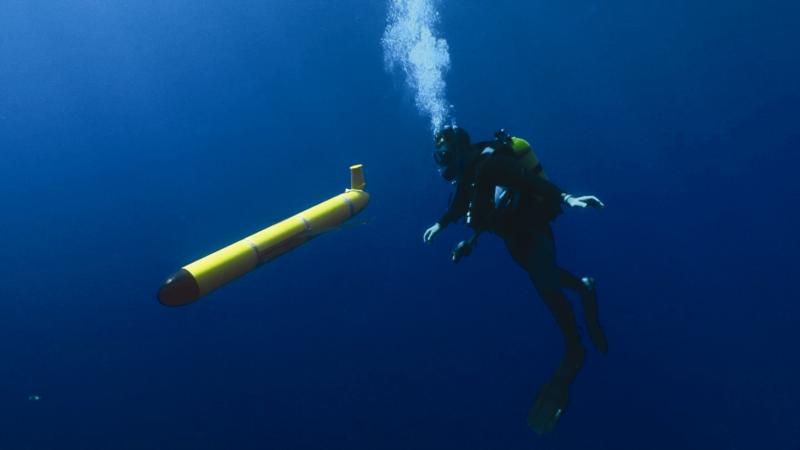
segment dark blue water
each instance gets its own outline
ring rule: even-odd
[[[482,140],[502,126],[532,141],[551,178],[570,192],[598,194],[607,204],[606,211],[569,211],[554,224],[563,266],[598,278],[603,319],[611,346],[607,358],[592,351],[572,390],[571,405],[554,433],[540,438],[526,427],[526,414],[540,384],[547,380],[562,351],[560,335],[523,271],[513,264],[499,240],[487,235],[473,255],[456,267],[447,260],[451,247],[469,231],[455,226],[429,247],[422,244],[422,233],[444,209],[449,186],[439,179],[430,156],[430,132],[401,76],[385,71],[381,46],[387,6],[383,1],[140,1],[132,2],[3,0],[0,4],[0,247],[0,449],[718,449],[800,449],[800,385],[797,206],[800,135],[800,9],[796,2],[694,1],[442,2],[439,32],[449,41],[452,66],[446,78],[458,123]],[[160,307],[154,294],[164,278],[186,263],[339,192],[348,185],[347,166],[364,162],[372,202],[363,215],[370,223],[326,235],[184,309]]]

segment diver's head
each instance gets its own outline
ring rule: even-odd
[[[463,173],[466,166],[472,156],[472,149],[468,133],[462,128],[455,126],[446,126],[441,131],[437,132],[434,138],[434,142],[435,148],[433,156],[436,163],[439,167],[439,171],[443,178],[449,182],[454,182],[458,180]]]

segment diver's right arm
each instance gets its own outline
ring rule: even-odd
[[[434,237],[451,223],[457,220],[466,214],[469,202],[469,193],[467,187],[459,183],[456,188],[455,195],[446,212],[441,216],[437,222],[426,230],[423,236],[424,243],[430,243]]]
[[[432,240],[444,227],[437,222],[432,226],[425,231],[423,237],[423,241],[427,244],[431,242]]]

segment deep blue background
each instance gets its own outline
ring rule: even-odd
[[[447,262],[450,248],[468,232],[455,226],[428,248],[420,235],[444,209],[449,186],[438,179],[430,157],[430,132],[401,76],[384,71],[380,42],[387,6],[384,1],[106,1],[1,0],[0,10],[0,256],[0,450],[55,449],[643,449],[800,449],[800,380],[797,207],[800,130],[800,7],[797,2],[654,0],[540,2],[463,0],[443,3],[440,31],[450,44],[452,68],[446,79],[458,122],[480,139],[502,126],[532,140],[552,179],[572,193],[595,193],[609,205],[605,211],[570,211],[556,221],[561,261],[568,269],[597,276],[611,351],[606,359],[592,352],[573,389],[571,407],[552,436],[538,437],[525,427],[526,410],[561,353],[561,337],[523,272],[514,266],[498,239],[485,237],[474,255],[456,267]],[[364,162],[373,202],[363,214],[370,223],[322,237],[187,308],[167,309],[155,302],[155,291],[164,277],[188,262],[340,191],[348,185],[347,165]]]

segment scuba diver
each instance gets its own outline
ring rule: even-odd
[[[603,354],[607,354],[607,341],[599,320],[594,281],[591,277],[579,278],[557,265],[554,239],[550,224],[562,211],[561,205],[580,208],[603,208],[604,204],[596,196],[574,196],[566,193],[549,181],[529,143],[523,139],[510,136],[503,130],[496,132],[494,140],[472,144],[466,130],[456,126],[448,126],[436,134],[434,158],[442,177],[455,186],[455,192],[447,210],[436,223],[424,232],[424,242],[428,243],[448,225],[462,218],[473,231],[471,238],[460,242],[451,255],[454,264],[469,255],[483,232],[491,232],[502,238],[514,261],[528,273],[540,297],[553,315],[564,338],[565,350],[560,364],[549,381],[542,386],[528,416],[528,423],[538,434],[551,431],[567,407],[570,385],[581,368],[585,355],[573,309],[562,289],[566,288],[579,293],[590,339],[594,347]]]

